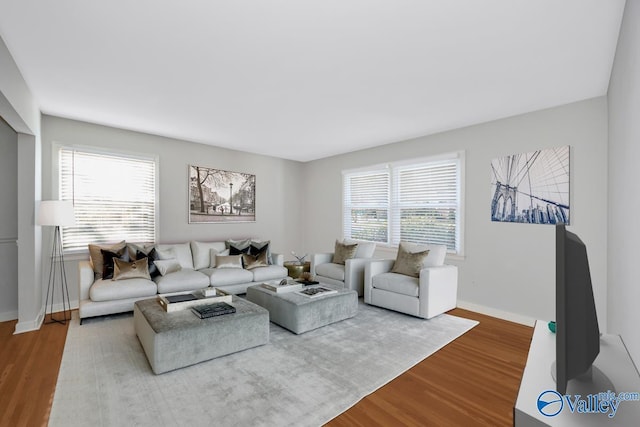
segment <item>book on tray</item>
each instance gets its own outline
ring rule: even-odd
[[[334,294],[338,292],[335,290],[323,287],[313,287],[311,288],[306,288],[297,292],[295,293],[297,293],[304,296],[312,298],[327,295]]]
[[[302,289],[302,284],[295,282],[287,282],[285,278],[281,281],[272,281],[263,283],[262,286],[263,287],[274,292],[279,293],[294,291]]]
[[[171,295],[165,296],[166,300],[170,303],[176,303],[196,300],[197,298],[195,295],[191,294],[181,294],[177,295]]]
[[[224,302],[196,306],[191,308],[192,312],[202,319],[207,318],[228,314],[232,314],[236,312],[236,308]]]

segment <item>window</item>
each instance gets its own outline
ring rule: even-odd
[[[394,246],[403,241],[446,245],[449,252],[461,254],[461,192],[463,153],[453,153],[451,154],[417,161],[387,164],[364,169],[344,172],[343,187],[343,231],[346,238],[371,241]]]
[[[59,191],[61,200],[73,200],[76,218],[76,226],[62,228],[63,247],[64,251],[85,250],[89,243],[105,243],[121,240],[136,242],[154,242],[156,229],[156,160],[152,158],[109,153],[82,149],[62,147],[59,151]]]

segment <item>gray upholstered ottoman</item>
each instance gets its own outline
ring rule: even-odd
[[[231,304],[236,308],[236,313],[201,320],[190,309],[169,313],[165,312],[155,298],[138,301],[134,304],[134,324],[135,330],[154,373],[159,374],[250,348],[266,344],[269,340],[269,313],[262,307],[234,296]]]
[[[305,297],[294,292],[278,293],[269,290],[258,284],[247,288],[246,299],[263,307],[269,311],[271,321],[295,333],[299,334],[339,321],[353,317],[357,314],[358,296],[356,291],[325,284],[321,284],[321,286],[337,290],[337,293],[313,298]]]

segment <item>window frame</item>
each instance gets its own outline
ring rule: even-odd
[[[159,156],[156,154],[144,153],[120,149],[107,148],[95,146],[76,144],[67,144],[53,141],[51,154],[52,172],[52,194],[54,199],[60,199],[61,187],[60,151],[64,149],[93,154],[125,158],[129,160],[134,160],[149,161],[154,163],[155,172],[154,181],[154,225],[153,242],[144,242],[147,243],[155,243],[158,241],[159,227],[159,177],[160,173],[159,164]],[[72,260],[74,255],[83,255],[88,254],[88,247],[80,249],[63,249],[65,255],[70,255]],[[64,227],[61,227],[61,233],[62,241],[64,244]],[[112,241],[123,240],[115,236]]]
[[[395,223],[400,219],[401,205],[398,201],[398,184],[395,180],[399,170],[415,168],[453,161],[457,163],[456,174],[457,187],[456,226],[455,251],[447,249],[447,256],[455,258],[464,258],[464,224],[465,196],[464,192],[465,174],[465,151],[455,151],[426,157],[372,165],[364,167],[344,170],[342,172],[342,238],[352,239],[347,226],[347,221],[345,217],[347,206],[345,196],[347,181],[349,177],[385,170],[389,173],[389,191],[387,237],[387,242],[375,242],[379,248],[389,250],[398,248],[400,236],[393,233],[395,229],[400,230],[400,225]]]

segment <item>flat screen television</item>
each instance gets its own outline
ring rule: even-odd
[[[572,380],[580,381],[587,386],[593,383],[592,368],[593,363],[600,351],[600,335],[586,247],[580,238],[572,232],[567,231],[564,224],[556,224],[556,355],[555,372],[552,366],[552,375],[555,374],[557,392],[563,395],[567,393],[568,382]]]

